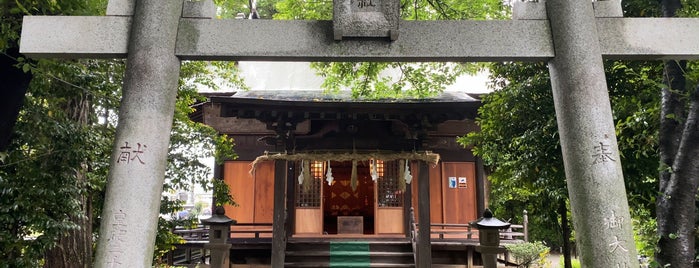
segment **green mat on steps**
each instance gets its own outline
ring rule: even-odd
[[[368,242],[358,241],[334,241],[330,243],[330,267],[370,267],[370,248]]]

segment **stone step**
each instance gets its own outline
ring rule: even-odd
[[[316,257],[329,257],[331,253],[330,251],[287,251],[285,256],[293,256]],[[393,257],[408,256],[412,257],[414,253],[410,252],[385,252],[387,251],[380,252],[372,251],[367,253],[371,257],[378,257],[382,256]],[[356,251],[334,251],[332,254],[336,256],[338,255],[345,256],[357,256],[361,255],[362,256],[367,254],[366,252]]]
[[[285,262],[285,267],[330,267],[332,261],[332,267],[394,267],[398,268],[403,267],[415,267],[414,256],[411,243],[405,240],[399,241],[345,241],[348,243],[338,248],[336,244],[330,245],[339,241],[291,241],[287,244],[287,248]]]
[[[413,264],[391,263],[369,263],[371,264],[359,263],[355,264],[349,263],[345,263],[343,264],[332,264],[332,267],[345,267],[349,268],[360,267],[371,267],[394,268],[409,268],[416,266]],[[330,263],[324,262],[326,263],[320,262],[287,262],[283,267],[331,267]]]

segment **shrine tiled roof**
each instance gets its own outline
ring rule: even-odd
[[[476,119],[477,110],[481,103],[478,95],[471,95],[461,92],[444,92],[435,97],[420,99],[384,99],[380,100],[358,99],[352,98],[349,92],[333,93],[328,93],[318,90],[252,90],[247,91],[212,93],[205,93],[209,100],[201,105],[212,104],[220,106],[220,117],[253,118],[265,122],[274,122],[281,121],[300,122],[307,120],[396,120],[408,122],[436,123],[451,120]]]
[[[350,103],[431,103],[454,102],[480,102],[479,95],[453,91],[446,91],[433,97],[427,98],[380,99],[353,98],[350,91],[328,92],[321,90],[252,90],[248,91],[244,91],[221,93],[208,93],[204,95],[220,101],[224,99],[253,99],[273,101],[294,102],[327,102]]]

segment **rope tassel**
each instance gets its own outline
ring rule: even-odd
[[[304,179],[303,190],[307,192],[311,190],[313,186],[313,181],[314,177],[311,173],[311,162],[313,161],[307,160],[306,160],[304,164],[304,169],[303,173],[304,175]]]
[[[375,182],[379,177],[377,169],[377,162],[375,159],[371,159],[370,162],[370,172],[372,180]]]
[[[398,163],[399,168],[398,179],[398,184],[399,190],[404,191],[406,188],[406,181],[404,180],[405,176],[406,169],[404,168],[406,167],[405,162],[408,160],[399,160],[399,165]]]
[[[357,167],[357,160],[352,160],[351,182],[351,186],[352,190],[356,192],[358,184]]]
[[[410,172],[409,161],[407,160],[405,160],[405,168],[404,166],[405,172],[404,179],[406,184],[410,184],[413,178],[413,177]]]

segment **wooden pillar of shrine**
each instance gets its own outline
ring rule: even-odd
[[[287,161],[283,160],[275,160],[274,185],[274,200],[273,223],[273,233],[272,246],[271,261],[272,267],[283,267],[284,265],[286,242],[287,238],[285,229],[286,215],[285,210],[286,212],[285,202],[286,198],[286,171]]]
[[[413,220],[411,215],[412,203],[412,186],[408,184],[405,188],[404,191],[403,209],[404,221],[404,228],[406,237],[410,237],[411,235],[411,224],[412,220]],[[402,179],[404,178],[399,178]]]
[[[419,229],[417,251],[418,249],[417,267],[422,268],[431,267],[432,258],[431,253],[430,210],[430,196],[429,173],[428,163],[421,160],[419,166],[418,189],[418,219]]]
[[[286,200],[287,192],[287,169],[288,161],[284,160],[275,160],[274,171],[274,183],[273,233],[271,259],[271,267],[284,267],[288,225],[286,224],[287,218],[287,204]],[[277,141],[276,150],[281,151],[286,150],[289,143],[289,133],[294,130],[289,129],[286,120],[279,118],[275,126],[271,123],[268,128],[274,129],[277,134]]]

